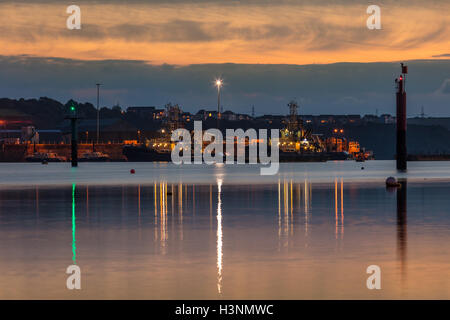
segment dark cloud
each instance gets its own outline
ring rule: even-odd
[[[380,112],[394,112],[394,79],[399,71],[399,63],[341,63],[326,65],[261,65],[239,64],[209,64],[182,66],[166,65],[150,65],[142,61],[121,61],[117,60],[87,61],[53,58],[44,58],[25,56],[0,56],[0,97],[25,98],[46,96],[65,101],[71,98],[83,101],[95,102],[95,83],[99,82],[104,83],[102,100],[105,105],[111,105],[118,102],[125,106],[134,105],[162,105],[170,101],[180,103],[186,111],[194,111],[206,107],[215,108],[215,89],[211,80],[220,75],[225,81],[222,100],[225,108],[233,111],[250,113],[253,104],[258,114],[268,113],[281,114],[287,113],[286,103],[291,99],[295,98],[301,102],[301,112],[310,114],[331,113],[351,113],[362,114]],[[450,60],[429,60],[408,62],[410,72],[407,85],[408,95],[408,109],[411,114],[419,113],[421,104],[427,107],[427,113],[437,115],[448,115],[448,98],[450,66]]]
[[[434,55],[431,57],[436,58],[450,57],[450,53],[447,53],[445,54]]]

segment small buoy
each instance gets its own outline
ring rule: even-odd
[[[130,172],[130,174],[135,174],[135,169],[131,169]]]
[[[47,165],[48,163],[48,161],[47,160],[43,160],[42,163],[43,165]]]
[[[400,183],[398,183],[397,179],[393,177],[388,177],[386,180],[386,186],[389,187],[397,187],[401,186]]]
[[[361,170],[364,170],[366,168],[362,167],[361,166]]]

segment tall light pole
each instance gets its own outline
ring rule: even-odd
[[[220,90],[223,84],[223,83],[222,79],[216,79],[215,84],[217,88],[218,96],[218,103],[217,120],[217,129],[220,129],[220,120],[221,116],[220,109]]]
[[[99,92],[101,84],[99,83],[96,84],[97,88],[97,127],[96,144],[100,143],[99,142]]]

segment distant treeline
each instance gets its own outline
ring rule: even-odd
[[[55,100],[46,97],[42,97],[38,99],[21,99],[17,100],[4,98],[0,99],[0,118],[3,110],[12,110],[16,113],[18,118],[22,115],[31,117],[35,126],[41,129],[53,129],[59,126],[63,122],[65,117],[68,113],[71,105],[74,105],[77,109],[78,114],[82,117],[87,119],[96,117],[97,109],[90,103],[80,103],[70,99],[65,105]],[[103,107],[100,111],[102,117],[107,118],[113,118],[120,117],[122,109],[118,107],[109,108]],[[14,114],[9,114],[10,116],[14,116]]]

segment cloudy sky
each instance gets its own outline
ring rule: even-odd
[[[450,14],[450,2],[433,0],[336,1],[326,0],[186,0],[76,1],[70,2],[51,0],[0,1],[0,96],[17,98],[47,96],[62,100],[73,99],[95,102],[95,82],[105,83],[102,95],[104,104],[139,105],[161,105],[169,101],[180,103],[185,110],[194,111],[201,107],[215,106],[215,94],[211,81],[218,76],[224,77],[223,108],[249,113],[253,104],[258,113],[287,113],[286,103],[293,97],[300,101],[305,113],[368,113],[393,111],[393,80],[399,69],[398,61],[410,61],[410,75],[408,80],[410,115],[419,113],[422,104],[429,115],[450,115]],[[369,3],[381,6],[381,30],[369,30],[365,24],[369,15],[366,11]],[[81,30],[68,30],[66,8],[70,3],[81,7]]]

